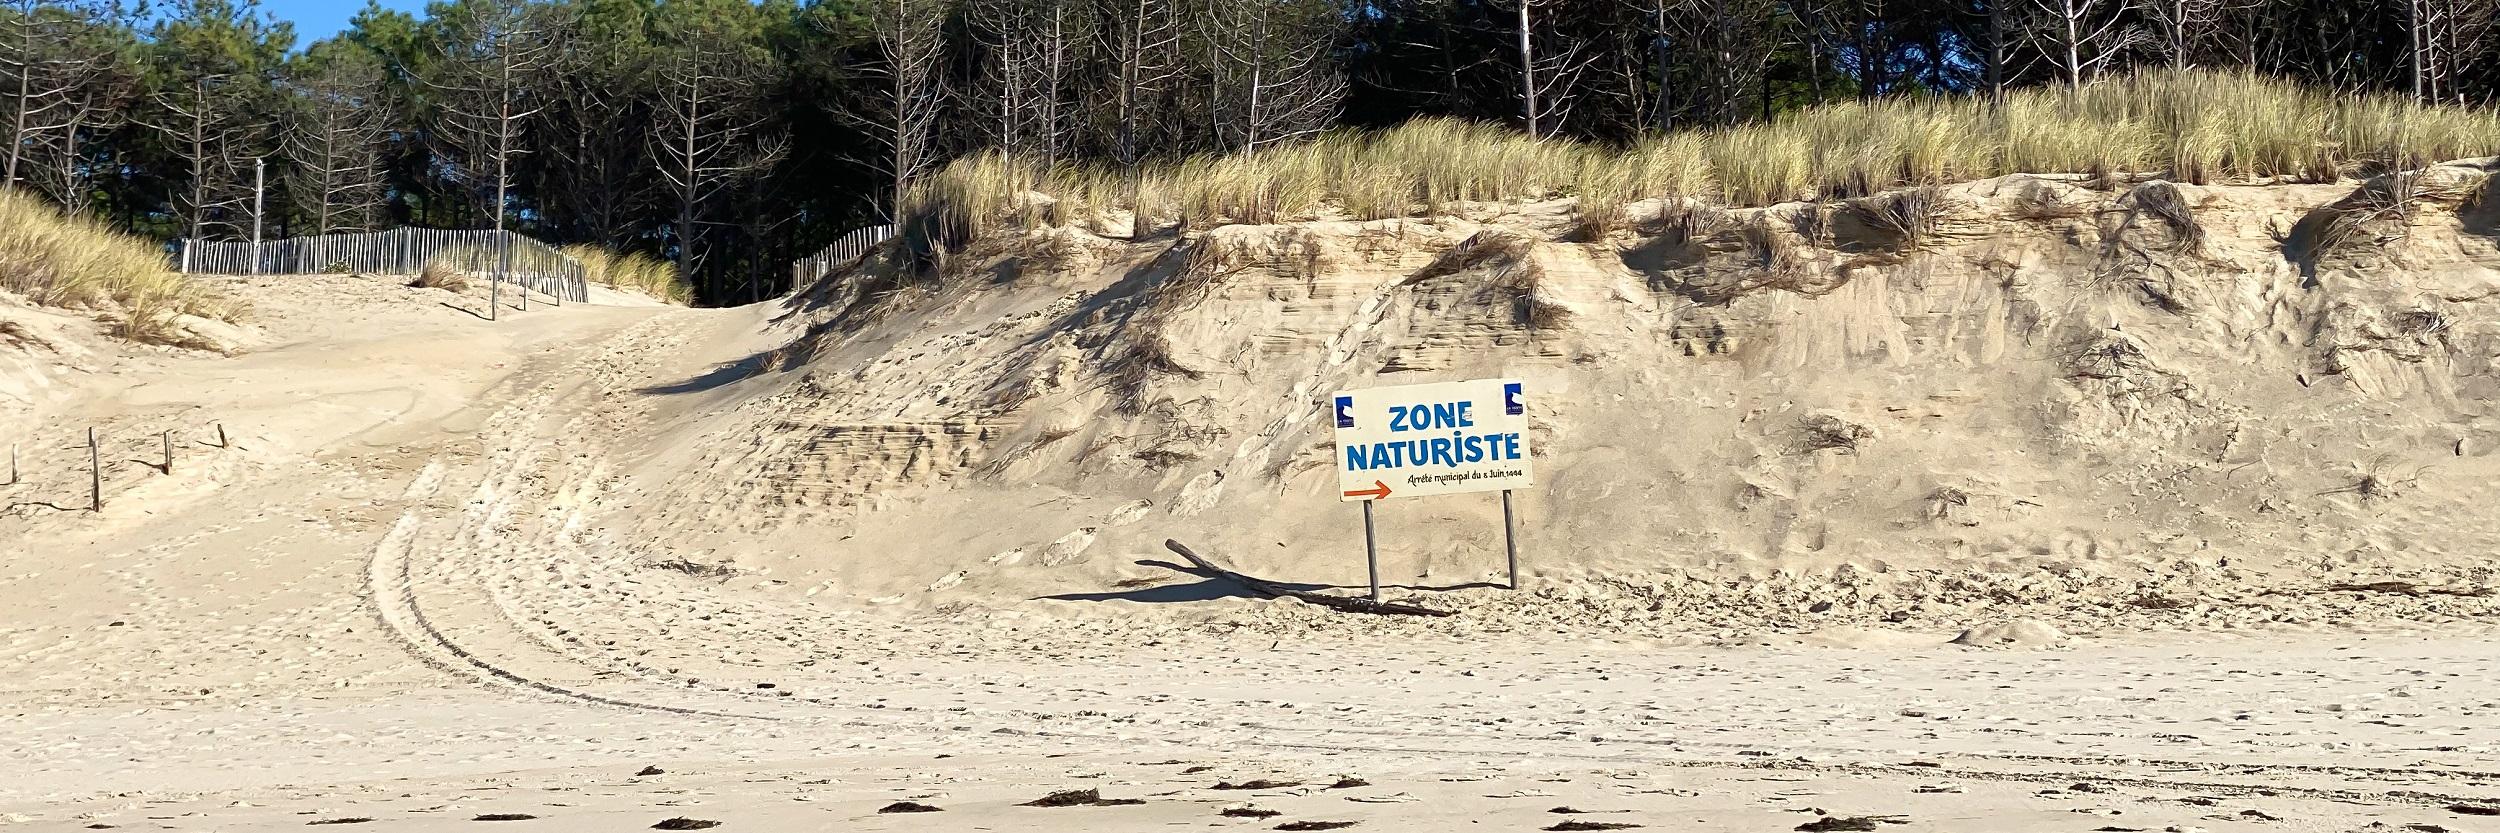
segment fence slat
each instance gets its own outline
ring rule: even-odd
[[[897,231],[897,225],[888,224],[866,227],[852,231],[817,253],[793,262],[791,266],[791,275],[794,287],[803,286],[823,278],[859,259],[877,246],[894,237]]]
[[[176,269],[189,273],[277,275],[316,274],[338,267],[353,272],[412,275],[439,258],[461,271],[483,273],[508,260],[510,266],[506,281],[560,302],[587,302],[587,270],[582,264],[550,245],[509,231],[402,228],[384,232],[329,235],[253,243],[246,241],[184,241],[174,257]],[[507,259],[501,255],[508,248],[512,255]]]

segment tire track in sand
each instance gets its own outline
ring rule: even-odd
[[[638,339],[688,313],[673,311],[633,325],[582,352],[588,357],[523,371],[504,381],[491,396],[530,391],[486,418],[474,441],[497,451],[480,460],[457,451],[437,454],[403,496],[411,503],[368,555],[366,592],[383,627],[413,658],[429,666],[488,687],[500,687],[591,705],[696,717],[748,720],[779,720],[779,716],[721,711],[702,703],[680,704],[650,692],[610,695],[564,681],[561,670],[592,669],[586,658],[551,646],[516,618],[508,603],[482,579],[471,585],[462,580],[481,577],[477,561],[492,561],[480,546],[495,544],[494,527],[506,520],[515,500],[511,488],[497,489],[497,482],[530,476],[523,451],[532,445],[524,431],[551,402],[553,385],[589,374],[607,344]],[[451,520],[448,532],[432,533],[434,511],[449,486],[455,482],[477,482],[477,497]],[[483,605],[491,614],[458,616],[461,607]],[[420,553],[433,556],[432,570],[419,573]],[[535,645],[536,657],[515,656],[522,645]],[[507,631],[502,638],[477,633],[481,627]],[[471,466],[456,465],[461,457],[472,457]],[[481,646],[495,646],[492,656]]]

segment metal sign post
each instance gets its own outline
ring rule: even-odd
[[[1372,502],[1366,501],[1361,503],[1363,513],[1366,555],[1369,579],[1369,600],[1377,605],[1382,599],[1380,584],[1376,540]]]
[[[1501,501],[1503,513],[1503,526],[1508,567],[1508,589],[1515,591],[1520,589],[1519,566],[1512,500],[1512,490],[1504,489],[1501,493]]]

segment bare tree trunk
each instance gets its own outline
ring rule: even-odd
[[[2458,67],[2474,65],[2483,60],[2495,27],[2500,25],[2500,4],[2487,0],[2408,0],[2410,39],[2409,58],[2414,96],[2417,101],[2467,103],[2467,99],[2457,82]]]
[[[2408,56],[2413,99],[2417,101],[2428,101],[2435,91],[2426,88],[2425,55],[2428,49],[2427,39],[2429,34],[2428,28],[2425,24],[2425,0],[2407,0],[2409,41]]]
[[[543,109],[535,93],[553,50],[552,33],[522,0],[484,0],[469,6],[453,22],[453,34],[440,44],[446,77],[431,81],[443,101],[438,108],[446,123],[441,135],[459,164],[456,179],[475,187],[481,177],[491,177],[489,204],[481,208],[493,214],[489,223],[501,251],[490,287],[490,318],[498,315],[500,287],[509,277],[509,239],[506,235],[515,160],[534,150],[527,142],[529,124]],[[527,290],[522,291],[519,306],[527,309]]]
[[[1153,229],[1152,207],[1146,204],[1143,192],[1143,162],[1152,151],[1148,146],[1149,119],[1154,117],[1169,84],[1177,74],[1179,31],[1176,3],[1171,0],[1108,0],[1102,9],[1103,29],[1111,41],[1106,52],[1114,71],[1112,158],[1121,167],[1127,203],[1132,211],[1130,235],[1133,240],[1147,236]]]
[[[112,70],[100,59],[82,72],[83,81],[69,100],[43,148],[50,157],[48,189],[65,210],[72,214],[87,214],[94,201],[94,172],[107,164],[89,156],[101,150],[108,155],[118,149],[114,143],[90,141],[97,137],[106,136],[128,123],[127,113],[136,94],[137,77]]]
[[[1331,57],[1341,22],[1325,4],[1306,2],[1269,3],[1210,0],[1199,9],[1200,45],[1204,52],[1209,83],[1209,118],[1218,147],[1241,153],[1318,134],[1332,123],[1347,86]]]
[[[25,184],[31,166],[29,156],[51,134],[70,129],[72,121],[94,111],[78,106],[94,86],[117,86],[101,72],[111,52],[82,36],[81,27],[93,25],[97,10],[84,3],[35,0],[0,0],[0,94],[6,94],[6,153],[0,157],[0,187]]]
[[[39,53],[43,40],[41,28],[35,16],[40,5],[34,0],[14,0],[9,5],[5,32],[0,32],[6,51],[0,53],[0,72],[5,72],[11,87],[9,101],[11,125],[7,135],[8,145],[4,172],[0,172],[0,186],[15,186],[19,181],[19,167],[30,139],[29,128],[36,112],[44,106],[37,87],[37,79],[45,62]]]
[[[2065,72],[2067,85],[2070,91],[2079,89],[2082,79],[2082,67],[2080,53],[2080,42],[2079,21],[2076,15],[2070,13],[2061,15],[2060,22],[2064,29],[2064,37],[2060,40],[2064,51],[2064,61],[2062,65]],[[2077,5],[2071,0],[2064,4],[2069,11]]]
[[[1531,11],[1533,0],[1519,0],[1517,38],[1521,67],[1522,89],[1527,134],[1532,141],[1540,140],[1536,69],[1531,34],[1532,30]]]
[[[292,164],[290,190],[300,212],[312,218],[314,234],[370,231],[382,190],[379,152],[387,127],[387,112],[380,106],[381,76],[378,66],[331,63],[316,76],[295,81],[302,101],[285,145]]]
[[[1656,72],[1656,128],[1663,133],[1674,127],[1673,104],[1672,59],[1667,11],[1667,0],[1651,0],[1652,39],[1654,45]]]
[[[1987,79],[1991,101],[2001,104],[2004,98],[2005,86],[2004,64],[2006,60],[2004,6],[2007,0],[1988,0],[1988,22],[1989,26],[1987,68]]]
[[[1783,4],[1767,0],[1682,0],[1681,9],[1688,13],[1679,21],[1669,19],[1671,25],[1680,25],[1680,42],[1687,44],[1686,53],[1703,57],[1692,63],[1696,72],[1688,83],[1693,93],[1686,107],[1708,124],[1725,124],[1740,121],[1753,111],[1765,74],[1785,35]]]
[[[2134,0],[2029,0],[2034,20],[2027,34],[2056,64],[2062,82],[2071,93],[2142,40],[2145,35],[2128,13],[2134,9]]]
[[[169,138],[185,169],[186,179],[173,207],[190,241],[209,237],[211,226],[224,226],[232,236],[240,231],[229,217],[247,198],[239,189],[242,174],[240,161],[257,141],[255,126],[247,123],[223,75],[196,75],[155,97],[155,111],[146,126]]]
[[[659,114],[665,136],[659,155],[661,172],[676,203],[674,264],[681,275],[696,276],[703,256],[703,227],[707,207],[740,181],[763,174],[780,160],[785,145],[767,135],[760,97],[769,80],[744,54],[706,29],[681,34],[664,69]]]
[[[1044,41],[1046,58],[1044,63],[1040,99],[1041,111],[1039,120],[1045,136],[1043,162],[1045,166],[1057,165],[1068,143],[1063,87],[1068,76],[1069,36],[1067,29],[1068,0],[1049,0],[1047,36]]]
[[[35,69],[33,23],[29,20],[12,24],[25,33],[12,33],[11,39],[16,47],[8,58],[10,64],[7,68],[14,77],[15,88],[11,97],[11,124],[4,176],[0,176],[0,185],[13,186],[19,182],[19,166],[29,139],[28,130],[36,99],[34,87]]]
[[[886,95],[880,120],[872,125],[875,139],[883,146],[889,182],[885,213],[899,219],[913,187],[936,161],[935,128],[947,96],[943,69],[944,45],[941,37],[947,16],[942,0],[879,0],[875,10],[876,38],[884,60]]]

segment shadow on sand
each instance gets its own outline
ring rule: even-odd
[[[1041,600],[1096,602],[1122,601],[1149,604],[1202,602],[1228,598],[1271,598],[1268,594],[1258,592],[1230,579],[1187,565],[1152,559],[1133,562],[1139,566],[1161,568],[1195,577],[1198,581],[1102,592],[1061,594],[1036,597]],[[1368,593],[1368,586],[1300,583],[1268,580],[1268,583],[1287,589],[1306,592],[1346,591],[1356,595]],[[1442,586],[1406,585],[1383,585],[1383,590],[1401,590],[1417,592],[1438,592],[1471,589],[1499,589],[1502,585],[1487,581]]]
[[[721,364],[702,374],[674,383],[638,388],[635,393],[649,395],[669,395],[698,393],[716,389],[760,374],[771,358],[770,350],[753,354],[740,360]]]

